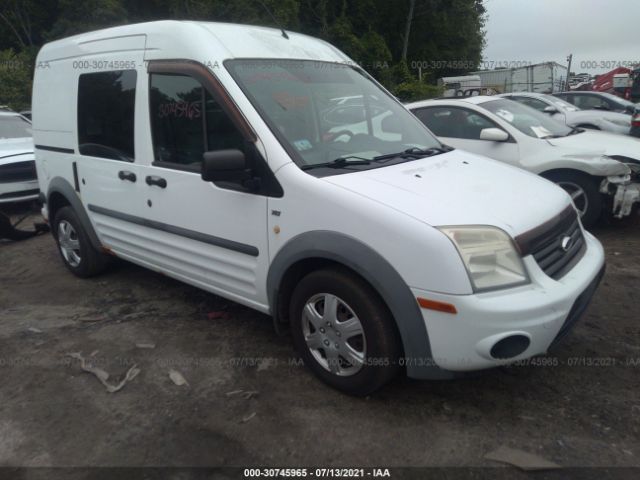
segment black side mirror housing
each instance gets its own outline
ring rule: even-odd
[[[201,176],[204,181],[211,182],[225,182],[243,184],[245,180],[250,179],[250,173],[247,168],[247,164],[245,154],[241,151],[234,148],[229,150],[223,150],[204,152],[203,157]]]

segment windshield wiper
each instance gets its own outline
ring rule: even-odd
[[[390,160],[396,158],[411,159],[415,159],[427,157],[449,152],[454,149],[447,146],[443,146],[441,147],[434,147],[426,149],[422,149],[414,147],[401,152],[393,153],[377,156],[372,159],[374,161],[381,161]]]
[[[574,135],[577,134],[585,132],[583,131],[585,130],[580,128],[574,127],[566,136]]]
[[[362,157],[354,156],[344,156],[346,157],[341,157],[329,162],[326,162],[315,164],[304,165],[300,167],[303,170],[307,170],[319,168],[343,168],[348,167],[354,165],[367,165],[371,163],[370,160]]]

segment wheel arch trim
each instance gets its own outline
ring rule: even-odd
[[[278,306],[280,286],[290,267],[301,261],[309,259],[323,259],[343,265],[358,274],[376,290],[393,315],[403,345],[407,375],[414,378],[448,378],[451,374],[441,369],[433,362],[428,334],[419,306],[411,290],[397,271],[382,255],[356,238],[336,232],[320,230],[303,233],[289,240],[278,252],[271,263],[267,277],[267,292],[271,313],[274,317],[274,321],[278,322],[282,306]]]
[[[46,196],[48,205],[51,205],[51,196],[56,193],[62,195],[69,203],[74,210],[87,234],[92,245],[97,250],[101,250],[102,246],[79,196],[72,185],[65,179],[61,177],[55,177],[50,180]],[[50,214],[50,223],[53,225],[55,218]],[[54,228],[51,229],[53,233]]]

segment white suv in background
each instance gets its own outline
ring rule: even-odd
[[[39,187],[36,172],[31,125],[22,115],[8,111],[0,111],[0,204],[5,203],[28,201],[37,199],[39,194]]]
[[[274,29],[224,24],[171,21],[132,25],[84,34],[44,45],[37,60],[50,66],[35,73],[33,105],[37,160],[45,203],[42,214],[49,218],[63,263],[81,278],[100,273],[112,254],[271,315],[278,330],[290,328],[294,344],[309,368],[327,384],[360,396],[379,388],[401,371],[416,379],[448,378],[465,371],[487,368],[544,353],[570,329],[589,303],[604,270],[604,252],[598,241],[583,229],[567,193],[537,176],[474,155],[446,148],[389,93],[345,55],[324,41]]]

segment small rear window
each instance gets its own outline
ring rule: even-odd
[[[83,74],[79,77],[78,100],[78,138],[80,154],[85,155],[123,161],[134,161],[134,148],[135,87],[137,75],[135,70],[124,70]]]

